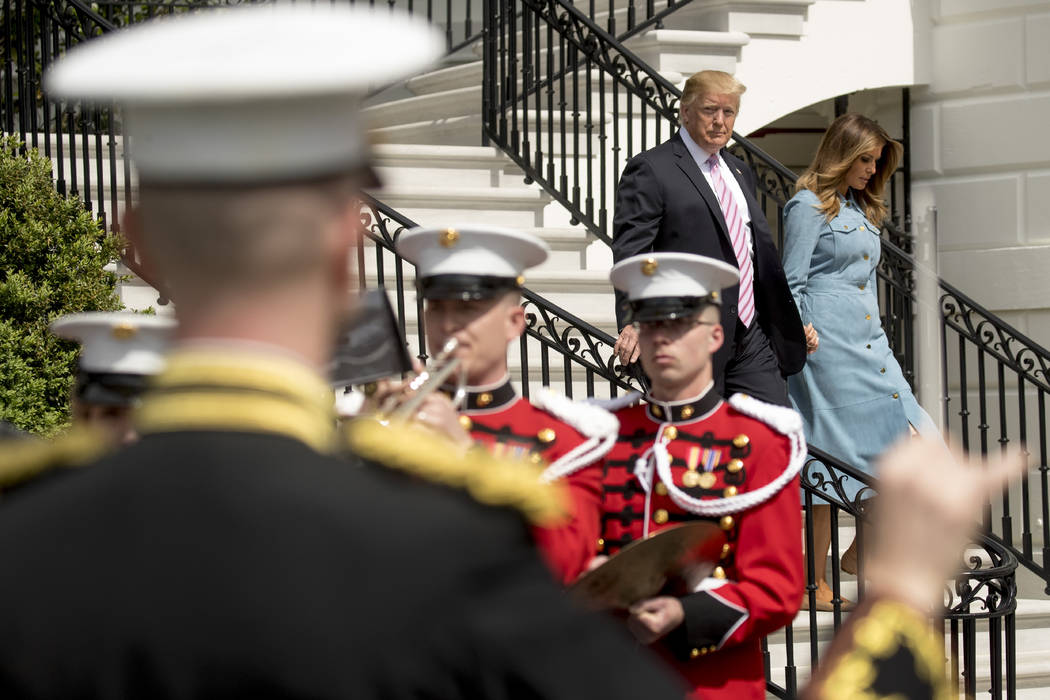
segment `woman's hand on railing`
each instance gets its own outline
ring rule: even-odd
[[[815,330],[812,323],[808,324],[804,328],[807,347],[807,354],[813,354],[819,347],[819,335]]]
[[[963,457],[961,451],[949,452],[941,443],[908,437],[884,455],[878,470],[880,496],[874,507],[874,534],[871,555],[865,570],[869,578],[868,593],[897,599],[925,612],[939,612],[943,602],[941,597],[945,581],[955,575],[961,567],[961,552],[975,531],[983,503],[1024,471],[1025,461],[1018,452],[985,461]]]

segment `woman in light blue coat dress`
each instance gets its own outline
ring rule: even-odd
[[[937,427],[917,402],[894,357],[881,325],[878,305],[876,269],[880,259],[880,223],[885,217],[884,189],[901,158],[902,148],[876,122],[857,114],[847,114],[835,120],[825,134],[813,162],[796,184],[797,193],[784,207],[785,232],[783,266],[806,328],[810,354],[803,372],[789,377],[789,395],[803,422],[808,443],[871,475],[875,459],[910,429],[923,434],[937,435]],[[830,537],[830,506],[818,506],[814,512],[814,545],[817,556],[818,604],[832,600],[823,574]],[[842,484],[848,498],[864,497],[862,482],[847,478]],[[855,571],[853,547],[843,558],[843,569]]]

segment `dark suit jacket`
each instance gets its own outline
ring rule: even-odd
[[[618,185],[615,208],[613,253],[615,262],[645,252],[685,252],[711,257],[737,265],[724,217],[714,193],[690,154],[680,135],[676,133],[670,140],[629,159]],[[804,330],[765,217],[756,198],[756,177],[747,164],[723,150],[721,155],[740,184],[748,203],[754,245],[755,301],[758,323],[771,342],[783,375],[798,373],[805,363],[806,349]],[[722,293],[722,321],[726,338],[724,346],[715,356],[715,377],[721,377],[729,360],[737,325],[738,286]],[[626,325],[624,295],[617,293],[617,319],[619,329]]]
[[[5,495],[0,514],[0,698],[432,698],[682,698],[682,690],[630,644],[616,626],[576,611],[549,578],[518,511],[480,505],[463,490],[436,486],[357,458],[324,457],[296,440],[281,435],[200,431],[155,434],[94,464],[43,479]]]

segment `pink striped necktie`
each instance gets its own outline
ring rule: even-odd
[[[708,158],[713,188],[723,213],[738,264],[740,275],[738,310],[739,319],[746,327],[750,327],[755,315],[755,309],[753,283],[753,268],[748,243],[747,230],[734,199],[722,176],[717,154]]]

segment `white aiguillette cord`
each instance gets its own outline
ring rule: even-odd
[[[646,494],[643,525],[643,538],[648,537],[651,505],[651,493],[654,475],[654,471],[660,473],[663,481],[663,471],[660,467],[661,462],[667,466],[666,470],[669,475],[670,456],[666,446],[665,428],[671,423],[664,422],[660,424],[657,433],[658,437],[651,448],[647,449],[635,462],[633,473],[638,479],[643,490]]]

